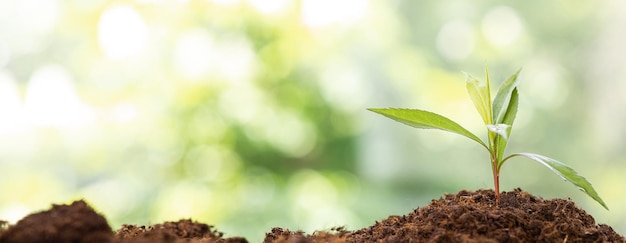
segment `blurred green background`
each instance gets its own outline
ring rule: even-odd
[[[244,236],[258,242],[275,226],[311,232],[342,225],[353,231],[394,214],[405,214],[447,193],[493,187],[488,156],[474,141],[446,132],[413,129],[367,111],[367,107],[405,107],[431,110],[449,117],[482,136],[485,130],[465,91],[463,70],[484,79],[484,67],[488,65],[494,87],[521,67],[520,108],[508,152],[537,152],[568,163],[591,182],[609,206],[609,212],[544,167],[529,160],[517,160],[502,167],[502,190],[519,187],[543,198],[570,197],[598,221],[610,225],[621,234],[626,234],[626,68],[626,4],[617,0],[571,2],[567,1],[493,1],[255,0],[95,0],[0,0],[0,218],[14,222],[30,212],[48,208],[51,203],[63,203],[82,198],[107,217],[115,230],[123,224],[149,224],[189,217],[216,226],[228,236]]]

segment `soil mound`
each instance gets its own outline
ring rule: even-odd
[[[611,227],[603,224],[596,226],[594,218],[578,207],[570,200],[557,199],[545,200],[531,195],[516,188],[513,192],[504,192],[501,196],[501,202],[499,206],[495,207],[495,193],[491,190],[480,190],[476,192],[464,191],[433,201],[427,206],[417,209],[405,216],[392,216],[367,228],[356,231],[346,236],[347,242],[375,242],[379,241],[390,242],[626,242],[625,238],[616,233]]]
[[[616,233],[611,227],[603,224],[597,226],[594,219],[583,210],[577,207],[572,201],[560,199],[545,200],[531,195],[516,188],[513,192],[503,192],[500,207],[495,207],[495,193],[491,190],[480,190],[476,192],[462,191],[456,194],[449,194],[439,200],[434,200],[425,207],[416,209],[407,215],[390,217],[369,227],[352,232],[347,232],[341,228],[336,232],[317,232],[307,235],[300,231],[293,232],[279,228],[274,228],[271,233],[267,234],[264,243],[277,242],[626,242],[625,238]]]
[[[74,201],[71,205],[53,205],[50,210],[29,215],[4,231],[4,227],[0,227],[0,242],[4,243],[43,242],[108,242],[112,235],[112,230],[104,217],[98,214],[83,201]]]
[[[569,200],[557,199],[545,200],[531,195],[518,188],[511,192],[503,192],[499,207],[495,205],[495,194],[492,190],[462,191],[456,194],[449,194],[403,216],[392,216],[371,226],[354,231],[349,231],[342,227],[307,234],[301,231],[291,231],[287,229],[274,228],[265,235],[264,243],[283,242],[287,243],[328,242],[626,242],[626,238],[618,234],[609,226],[603,224],[597,225],[592,217]],[[241,237],[224,238],[222,233],[210,226],[187,219],[148,226],[124,225],[114,233],[103,216],[99,215],[83,201],[77,201],[69,205],[54,205],[50,210],[29,215],[14,225],[10,226],[0,220],[0,243],[25,242],[140,242],[164,242],[243,243],[248,241]]]

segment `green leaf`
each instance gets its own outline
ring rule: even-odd
[[[520,69],[508,79],[500,86],[496,96],[493,101],[493,120],[494,124],[504,123],[503,120],[507,112],[512,95],[513,92],[516,88],[519,82],[517,78],[522,69]]]
[[[509,102],[503,117],[499,122],[499,123],[504,124],[508,124],[506,125],[512,126],[514,121],[515,120],[518,108],[519,100],[519,95],[517,89],[518,88],[514,88],[511,94],[510,102]]]
[[[486,81],[481,81],[466,73],[467,80],[466,85],[469,95],[476,108],[484,121],[485,125],[493,124],[492,119],[491,99],[490,94],[490,85],[488,72],[486,69]]]
[[[531,153],[516,153],[511,155],[504,159],[505,161],[512,157],[521,156],[526,157],[539,163],[547,167],[562,178],[570,182],[576,186],[581,190],[600,204],[606,209],[608,210],[608,208],[604,202],[599,196],[590,183],[583,177],[579,175],[570,167],[563,163],[558,161],[551,158],[540,155]]]
[[[516,115],[518,109],[519,97],[518,93],[517,88],[514,88],[511,94],[510,101],[502,119],[501,124],[508,125],[509,129],[508,128],[506,132],[506,136],[502,137],[496,137],[495,140],[497,147],[497,155],[498,161],[502,161],[502,159],[512,128]]]
[[[394,120],[416,128],[429,129],[438,129],[462,135],[476,141],[484,147],[489,149],[481,139],[455,122],[443,116],[428,111],[413,109],[386,108],[369,108],[368,110],[385,116]]]

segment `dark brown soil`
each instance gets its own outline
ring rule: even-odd
[[[410,213],[402,216],[392,216],[369,227],[354,231],[349,231],[341,227],[309,234],[275,227],[265,236],[264,243],[281,242],[297,243],[314,242],[626,242],[626,238],[616,233],[609,225],[596,225],[594,219],[583,210],[578,208],[572,201],[560,199],[544,200],[517,189],[512,192],[503,192],[501,203],[497,208],[494,204],[495,198],[493,190],[480,190],[476,192],[462,191],[456,194],[450,194]],[[104,217],[98,214],[83,201],[77,201],[69,205],[54,205],[50,210],[29,215],[15,224],[10,226],[0,220],[0,242],[159,242],[249,242],[241,237],[226,238],[212,226],[185,219],[177,222],[167,222],[150,226],[124,225],[115,232],[109,226]]]

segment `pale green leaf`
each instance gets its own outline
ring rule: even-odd
[[[500,86],[495,98],[494,97],[492,108],[493,106],[493,120],[494,124],[505,123],[501,121],[503,120],[509,106],[509,104],[513,92],[516,88],[519,82],[517,78],[522,69],[520,69],[510,77]]]
[[[425,129],[438,129],[462,135],[476,141],[484,147],[487,148],[480,138],[475,135],[455,122],[443,116],[430,112],[422,110],[412,109],[386,108],[370,108],[369,110],[410,126]]]
[[[510,129],[510,125],[504,124],[494,124],[496,125],[489,124],[491,125],[486,125],[487,129],[492,132],[497,134],[506,141],[508,138],[509,133]]]
[[[484,121],[485,125],[493,124],[492,119],[492,115],[490,91],[490,85],[488,73],[486,70],[486,81],[481,81],[474,77],[466,73],[467,78],[466,85],[467,90],[470,97],[476,108]]]
[[[508,106],[502,120],[502,124],[508,125],[509,127],[506,132],[506,136],[502,137],[496,137],[495,139],[497,147],[497,151],[498,161],[502,161],[502,159],[512,128],[516,115],[518,109],[519,97],[518,92],[516,87],[512,92]]]
[[[570,167],[563,163],[548,157],[536,154],[530,153],[516,153],[511,155],[504,159],[505,161],[513,157],[517,156],[521,156],[526,157],[539,163],[547,167],[562,178],[572,183],[573,184],[608,210],[608,208],[604,202],[599,196],[595,190],[589,182],[583,177],[579,175]]]

